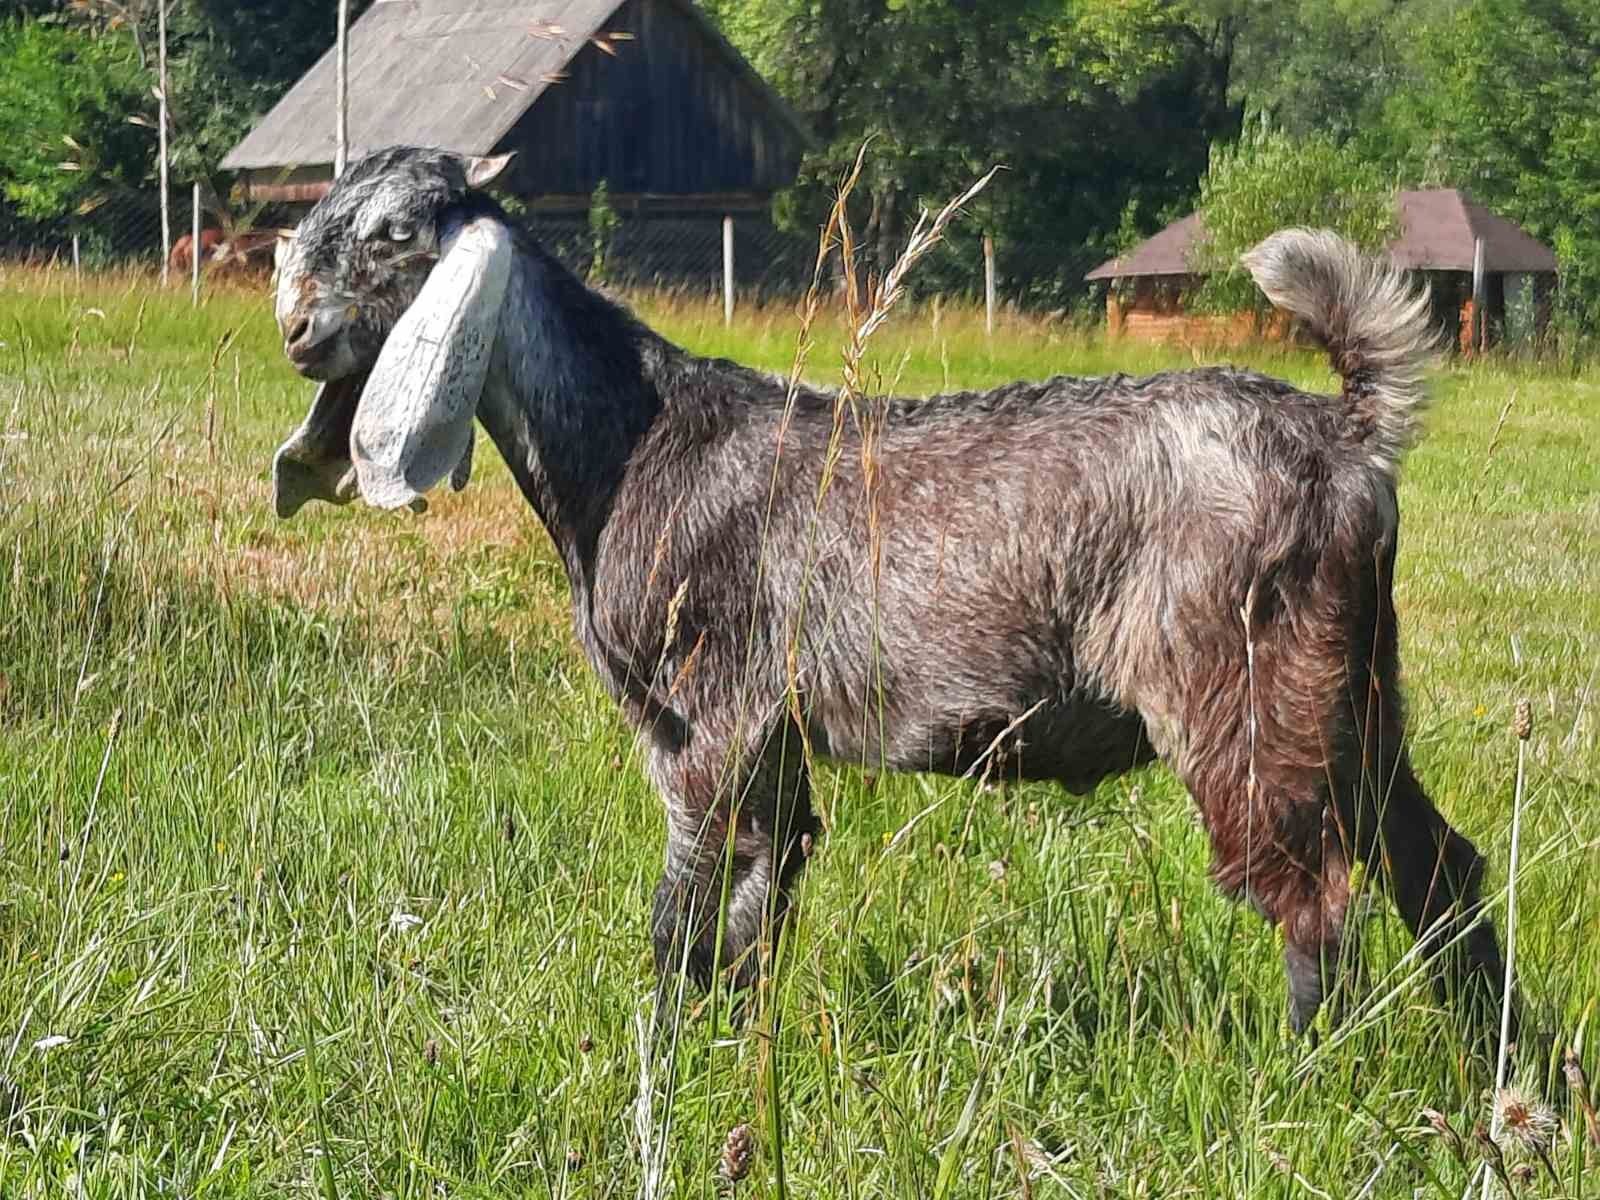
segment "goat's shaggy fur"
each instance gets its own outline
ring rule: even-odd
[[[1216,881],[1284,929],[1293,1026],[1312,1020],[1341,951],[1353,864],[1375,867],[1429,953],[1458,941],[1457,973],[1494,995],[1501,966],[1493,932],[1478,910],[1482,859],[1429,802],[1406,758],[1391,583],[1397,534],[1396,467],[1416,435],[1420,371],[1431,344],[1426,305],[1391,267],[1366,260],[1333,236],[1292,230],[1269,238],[1247,261],[1265,292],[1327,341],[1343,391],[1312,395],[1255,372],[1213,367],[1147,377],[1058,378],[925,399],[863,400],[840,422],[832,393],[801,389],[733,363],[683,352],[589,289],[521,233],[478,416],[549,531],[569,574],[578,639],[599,677],[639,731],[651,778],[666,803],[669,838],[653,923],[658,968],[708,980],[718,962],[749,980],[819,830],[809,799],[810,756],[917,771],[965,772],[1002,753],[1009,773],[1079,791],[1159,755],[1192,792],[1212,841]],[[359,382],[429,269],[410,233],[451,213],[505,219],[448,154],[395,150],[353,168],[305,221],[279,297],[286,329],[320,296],[361,308],[320,374]],[[408,226],[399,246],[372,234],[397,220]],[[726,884],[723,944],[715,939]]]

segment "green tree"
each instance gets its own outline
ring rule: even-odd
[[[154,138],[150,129],[136,124],[150,105],[148,79],[140,68],[135,48],[124,39],[99,38],[56,25],[32,21],[0,25],[0,128],[9,131],[0,141],[0,190],[20,215],[37,220],[61,217],[111,190],[144,186],[152,167]]]
[[[276,0],[271,4],[245,4],[232,0],[186,0],[172,15],[170,76],[174,114],[174,169],[183,178],[209,177],[225,154],[336,41],[336,5],[330,0]],[[353,23],[368,6],[371,0],[350,0],[350,18]]]
[[[880,263],[889,259],[922,205],[942,202],[996,162],[1006,168],[947,243],[946,261],[932,260],[917,276],[924,288],[972,286],[978,230],[995,233],[1006,289],[1040,302],[1059,302],[1083,295],[1082,271],[1107,249],[1129,207],[1146,224],[1192,197],[1211,138],[1237,129],[1237,113],[1226,97],[1234,25],[1227,9],[1203,12],[1201,0],[990,0],[980,8],[969,0],[716,0],[712,10],[729,34],[799,110],[819,139],[783,212],[797,226],[813,226],[863,139],[873,139],[856,214],[865,245]]]
[[[1464,0],[1257,0],[1239,14],[1239,31],[1229,93],[1252,114],[1265,117],[1276,127],[1295,137],[1325,135],[1338,142],[1357,141],[1368,156],[1388,159],[1383,147],[1385,107],[1395,95],[1414,85],[1426,65],[1419,62],[1418,31],[1445,33],[1449,20]]]
[[[1260,121],[1235,143],[1220,143],[1212,147],[1209,170],[1201,183],[1200,215],[1205,234],[1195,249],[1193,266],[1207,276],[1197,300],[1199,307],[1227,312],[1260,304],[1260,296],[1238,262],[1240,255],[1277,229],[1300,224],[1333,229],[1361,246],[1375,251],[1394,235],[1396,222],[1395,190],[1382,168],[1361,156],[1351,143],[1340,145],[1322,134],[1297,139]]]

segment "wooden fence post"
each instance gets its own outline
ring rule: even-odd
[[[723,301],[725,326],[731,325],[734,311],[734,222],[731,214],[723,216],[722,233],[723,267]]]
[[[337,11],[336,104],[336,146],[333,173],[335,178],[341,176],[346,166],[348,149],[348,0],[339,0]]]
[[[158,140],[161,237],[162,235],[160,276],[163,287],[169,282],[169,259],[171,251],[171,235],[169,205],[168,151],[167,52],[166,20],[167,0],[158,0]]]
[[[199,182],[192,184],[191,260],[191,298],[192,306],[197,307],[199,302],[202,252],[201,237],[201,203]]]
[[[992,335],[994,331],[996,300],[996,288],[994,243],[992,235],[984,234],[983,244],[985,287],[986,334]]]

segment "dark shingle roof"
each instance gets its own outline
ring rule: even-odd
[[[349,30],[349,156],[353,161],[375,150],[397,144],[440,147],[462,153],[485,154],[490,152],[591,38],[601,34],[624,0],[377,0]],[[337,54],[330,48],[220,164],[227,170],[330,164],[335,152],[333,125]],[[689,0],[672,0],[672,6],[710,35],[714,45],[756,89],[761,99],[804,139],[806,130],[783,102]]]
[[[1474,239],[1483,239],[1486,272],[1556,272],[1558,265],[1555,254],[1514,223],[1493,213],[1455,188],[1400,191],[1398,201],[1402,235],[1388,246],[1391,254],[1403,267],[1425,270],[1472,271],[1474,264]]]
[[[1125,254],[1109,260],[1086,275],[1088,281],[1123,277],[1190,274],[1193,269],[1187,264],[1190,251],[1203,232],[1199,214],[1191,214],[1170,225]]]
[[[1413,270],[1472,271],[1475,239],[1483,239],[1487,272],[1555,272],[1558,266],[1555,254],[1512,222],[1493,213],[1455,188],[1399,191],[1397,201],[1400,235],[1389,244],[1389,252],[1400,265]],[[1198,214],[1192,214],[1167,227],[1126,254],[1108,261],[1086,275],[1087,280],[1194,273],[1188,262],[1191,251],[1203,232]]]

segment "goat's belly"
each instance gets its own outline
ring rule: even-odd
[[[1087,700],[1080,702],[1049,702],[1011,712],[899,714],[868,714],[853,721],[820,723],[812,728],[812,742],[836,761],[901,770],[998,779],[1050,780],[1078,795],[1092,791],[1101,781],[1152,760],[1155,756],[1139,716]]]

